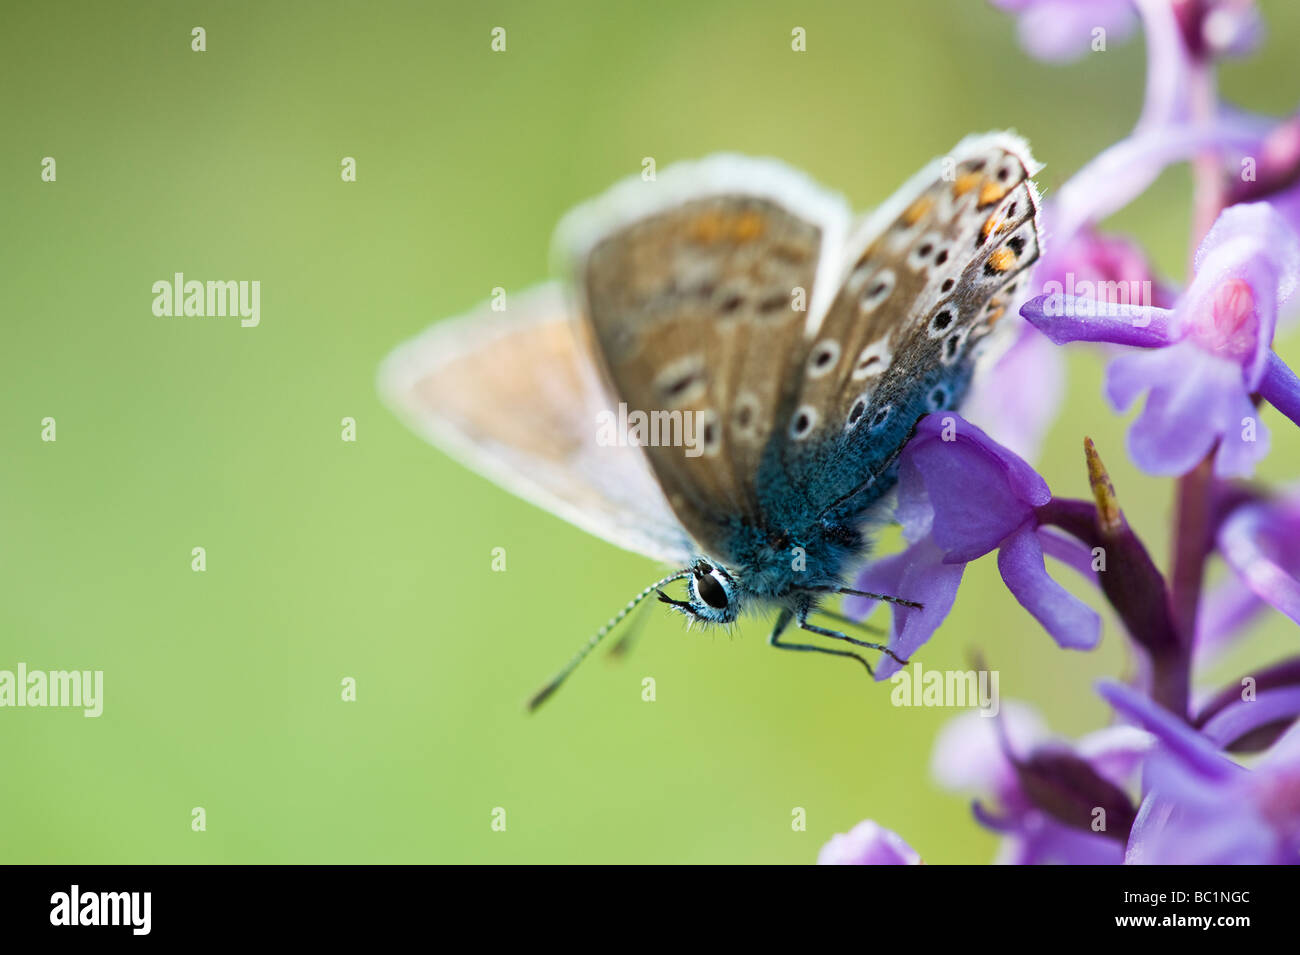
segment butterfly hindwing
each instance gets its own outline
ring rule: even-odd
[[[778,440],[782,386],[802,363],[808,320],[829,302],[848,215],[844,203],[800,175],[772,161],[715,157],[663,171],[656,182],[630,182],[577,212],[561,228],[561,238],[576,257],[577,287],[600,363],[614,391],[631,411],[689,414],[698,430],[699,447],[649,446],[643,449],[679,520],[707,551],[726,558],[729,536],[736,525],[760,523],[757,477],[765,450]]]
[[[842,284],[818,326],[811,328],[805,368],[790,388],[798,397],[789,402],[791,439],[780,456],[785,479],[791,486],[808,488],[814,506],[824,508],[839,501],[889,466],[920,416],[957,406],[969,383],[982,342],[990,336],[1024,283],[1020,278],[1039,255],[1038,197],[1031,178],[1038,170],[1024,143],[1006,133],[966,139],[950,155],[926,168],[867,221],[850,244]]]
[[[386,401],[412,428],[462,462],[524,498],[621,547],[679,566],[692,556],[694,547],[671,511],[639,448],[602,444],[596,440],[598,415],[611,404],[594,371],[583,337],[582,322],[559,284],[550,284],[511,296],[509,310],[501,314],[484,307],[462,318],[441,322],[391,353],[379,372],[379,388]]]

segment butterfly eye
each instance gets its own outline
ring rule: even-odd
[[[701,599],[709,606],[715,609],[724,609],[729,605],[725,589],[711,573],[695,577],[696,590]]]

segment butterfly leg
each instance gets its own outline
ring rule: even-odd
[[[878,650],[884,653],[902,665],[907,665],[910,661],[901,659],[887,646],[855,639],[837,631],[826,630],[801,623],[801,628],[837,639],[842,639],[861,647]],[[819,607],[815,612],[831,618],[845,624],[853,624],[873,632],[883,632],[879,629],[832,611]]]
[[[899,659],[897,654],[882,643],[870,643],[856,639],[837,630],[828,630],[822,626],[817,626],[807,621],[807,617],[801,617],[800,622],[800,629],[817,634],[821,637],[828,637],[836,641],[847,641],[857,647],[865,647],[869,650],[878,650],[906,668],[907,661]],[[836,617],[849,622],[847,617],[841,617],[835,613],[830,613],[826,611],[818,611],[818,613],[825,613],[829,617]]]
[[[874,593],[848,588],[841,588],[832,592],[840,594],[855,596],[882,601],[903,606],[922,610],[924,605],[918,602],[892,595]]]
[[[859,655],[850,651],[832,649],[809,644],[783,643],[780,638],[794,618],[794,613],[789,610],[782,610],[775,624],[768,641],[770,645],[779,649],[807,652],[816,652],[855,659],[867,669],[868,673],[874,676],[874,672],[869,662]],[[800,627],[806,629],[804,622],[800,620]]]
[[[860,620],[855,620],[837,612],[822,608],[817,608],[814,612],[830,618],[840,623],[854,625],[868,632],[877,633],[885,633],[884,629]]]

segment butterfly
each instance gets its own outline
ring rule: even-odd
[[[1009,132],[968,137],[920,171],[876,211],[855,224],[845,200],[778,161],[721,154],[672,166],[650,181],[635,176],[568,214],[557,229],[556,246],[572,279],[523,292],[504,312],[486,308],[435,326],[395,351],[380,368],[379,387],[391,407],[421,435],[504,487],[610,542],[676,568],[631,599],[529,703],[539,705],[626,615],[652,594],[690,621],[727,625],[749,610],[776,612],[770,645],[868,661],[848,645],[891,653],[888,648],[812,622],[818,613],[849,623],[823,606],[833,595],[860,593],[845,586],[847,575],[869,550],[867,531],[882,515],[902,450],[922,416],[958,407],[983,356],[1004,336],[994,334],[1040,252],[1039,196],[1032,179],[1039,169],[1025,142]],[[628,434],[631,420],[668,425],[669,441]],[[787,636],[793,627],[836,644],[799,642]],[[685,597],[671,597],[663,588],[687,580]],[[914,607],[905,595],[864,595]]]

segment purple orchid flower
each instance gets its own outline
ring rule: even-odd
[[[1098,690],[1118,713],[1142,726],[1157,737],[1161,743],[1147,758],[1144,768],[1144,798],[1130,835],[1124,861],[1130,864],[1293,864],[1300,861],[1300,724],[1294,725],[1271,747],[1254,768],[1248,770],[1225,756],[1208,734],[1198,732],[1129,686],[1106,682]],[[1238,702],[1232,716],[1241,715],[1240,723],[1274,717],[1266,711],[1251,717],[1258,703]]]
[[[1296,231],[1300,234],[1300,113],[1273,123],[1264,131],[1255,145],[1245,150],[1239,161],[1227,165],[1225,169],[1227,200],[1230,205],[1267,199]]]
[[[1099,4],[1093,0],[994,0],[999,7],[1020,15],[1027,46],[1049,60],[1086,50],[1094,28],[1118,22],[1131,28],[1135,7],[1144,21],[1148,53],[1147,100],[1134,135],[1100,154],[1065,185],[1043,208],[1043,222],[1050,241],[1035,274],[1046,287],[1058,281],[1061,288],[1074,289],[1077,282],[1138,291],[1126,300],[1164,307],[1172,305],[1174,293],[1155,278],[1140,247],[1129,239],[1099,236],[1094,225],[1141,195],[1168,165],[1210,150],[1233,160],[1256,148],[1263,126],[1257,118],[1226,113],[1211,123],[1189,123],[1188,92],[1194,63],[1183,34],[1203,27],[1206,15],[1194,20],[1188,10],[1178,16],[1166,0],[1121,0]],[[1042,337],[1024,325],[1009,337],[1013,343],[996,365],[987,365],[974,383],[966,406],[967,417],[983,425],[997,440],[1026,459],[1036,460],[1047,428],[1055,418],[1064,389],[1065,365]],[[1207,27],[1215,36],[1225,35],[1223,11]],[[1243,15],[1237,10],[1232,22],[1239,22]]]
[[[1177,20],[1182,38],[1190,54],[1199,59],[1224,56],[1237,57],[1249,54],[1257,48],[1263,33],[1263,25],[1255,0],[1176,0],[1170,5]]]
[[[1267,451],[1268,431],[1258,422],[1251,395],[1257,393],[1300,424],[1300,380],[1271,350],[1279,310],[1294,290],[1300,271],[1300,239],[1268,203],[1231,207],[1220,216],[1196,253],[1196,279],[1172,309],[1108,302],[1053,293],[1032,299],[1021,310],[1025,318],[1059,344],[1072,341],[1102,341],[1145,349],[1118,357],[1110,366],[1106,393],[1117,410],[1127,409],[1143,391],[1150,391],[1145,409],[1130,431],[1130,451],[1136,463],[1150,474],[1181,475],[1190,470],[1218,444],[1214,469],[1220,477],[1249,475]]]
[[[1027,461],[1037,461],[1046,434],[1057,416],[1065,394],[1065,362],[1060,350],[1038,331],[1018,316],[1013,317],[1019,328],[1012,332],[1011,344],[995,361],[979,366],[963,407],[965,418],[980,424],[993,439]]]
[[[1108,39],[1122,40],[1130,36],[1138,23],[1132,0],[992,0],[994,5],[1018,17],[1018,29],[1022,47],[1039,60],[1059,62],[1078,59],[1091,50],[1096,30],[1103,29]]]
[[[1300,624],[1300,501],[1293,495],[1279,500],[1247,503],[1234,510],[1220,527],[1217,542],[1221,553],[1243,582],[1254,594]]]
[[[921,865],[920,855],[896,833],[881,826],[873,820],[865,820],[857,825],[847,834],[835,834],[822,848],[818,857],[818,865]]]
[[[1158,279],[1144,251],[1137,242],[1127,237],[1101,234],[1089,221],[1083,219],[1073,233],[1053,245],[1036,268],[1035,280],[1044,291],[1059,289],[1066,297],[1107,297],[1108,289],[1130,304],[1153,305],[1166,308],[1172,307],[1177,297],[1176,290]]]
[[[978,822],[1004,836],[996,862],[1008,864],[1119,864],[1123,859],[1125,841],[1133,816],[1132,805],[1123,793],[1141,760],[1155,740],[1150,735],[1133,727],[1115,726],[1090,734],[1073,744],[1053,739],[1036,710],[1020,702],[1006,701],[997,720],[970,712],[953,719],[939,735],[932,759],[932,774],[945,789],[982,796],[994,809],[977,800],[972,806]],[[1092,824],[1100,818],[1107,831],[1094,831]],[[1095,812],[1098,807],[1108,809],[1104,817]]]
[[[1217,528],[1216,548],[1235,574],[1204,598],[1198,619],[1196,648],[1198,660],[1204,661],[1213,657],[1262,611],[1270,606],[1300,624],[1300,488],[1272,499],[1248,499],[1230,510]]]
[[[991,440],[984,432],[955,414],[941,412],[924,417],[900,457],[897,516],[909,545],[903,552],[869,564],[859,575],[854,587],[868,592],[897,594],[922,603],[921,609],[894,604],[889,647],[898,658],[905,659],[928,640],[951,609],[966,564],[997,549],[1000,573],[1009,590],[1063,648],[1092,649],[1100,639],[1100,617],[1048,576],[1036,509],[1052,499],[1048,485],[1024,460]],[[846,601],[846,613],[865,618],[875,601],[856,597]],[[886,657],[875,671],[877,680],[887,679],[900,667],[896,660]],[[1062,542],[1054,537],[1050,545],[1055,552]]]

